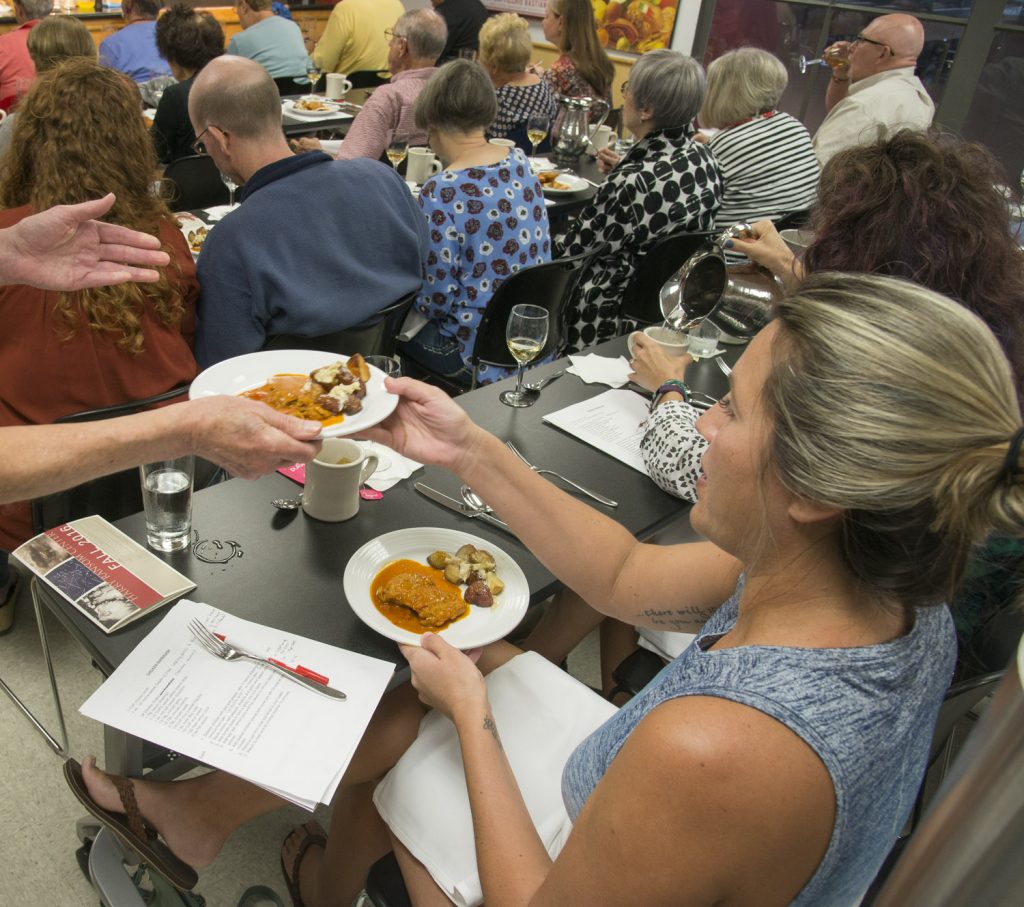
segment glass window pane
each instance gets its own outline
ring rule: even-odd
[[[1021,87],[1024,83],[1024,33],[996,32],[985,64],[976,86],[970,109],[962,130],[964,136],[987,145],[1007,170],[1009,185],[1015,186],[1024,168],[1024,108],[1021,103]]]

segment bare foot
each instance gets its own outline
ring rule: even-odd
[[[170,849],[177,857],[195,868],[201,868],[210,864],[219,852],[231,829],[221,830],[209,814],[209,805],[217,800],[202,792],[212,774],[179,782],[160,782],[132,779],[137,804],[145,821],[158,832]],[[89,794],[98,805],[111,812],[124,813],[124,808],[117,790],[108,774],[97,768],[95,757],[89,756],[82,763],[83,777]]]
[[[316,840],[306,844],[310,837],[319,837],[325,835],[322,828],[316,821],[310,821],[293,829],[286,838],[282,847],[282,860],[285,870],[293,884],[293,890],[301,896],[301,903],[308,907],[320,904],[320,871],[325,853],[325,845]],[[295,862],[304,845],[306,847],[296,868]],[[298,880],[291,874],[297,872]]]

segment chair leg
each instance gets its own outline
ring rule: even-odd
[[[0,677],[0,686],[16,706],[43,737],[51,749],[61,758],[66,758],[69,754],[69,746],[68,737],[45,626],[44,617],[37,594],[36,582],[34,578],[31,584],[32,599],[43,653],[48,673],[60,734],[60,741],[58,741],[16,694],[4,680]]]

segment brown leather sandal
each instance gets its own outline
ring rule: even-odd
[[[198,883],[197,871],[174,855],[171,851],[158,837],[156,832],[145,823],[138,808],[131,779],[110,775],[110,779],[117,789],[124,809],[124,814],[114,813],[100,807],[88,793],[81,766],[77,761],[70,759],[64,763],[64,777],[74,795],[87,811],[104,825],[127,847],[138,854],[143,860],[180,890],[190,890]]]
[[[310,847],[319,846],[326,849],[327,841],[327,835],[323,828],[318,822],[312,820],[292,830],[286,837],[282,845],[281,866],[283,876],[294,907],[306,907],[301,897],[299,880],[302,861]],[[285,863],[284,847],[291,836],[300,833],[305,834],[292,862],[290,875]]]

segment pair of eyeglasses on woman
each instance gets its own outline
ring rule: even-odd
[[[851,43],[852,46],[858,43],[866,43],[887,49],[891,55],[895,55],[894,51],[889,45],[867,37],[862,34],[858,34],[855,39]]]

